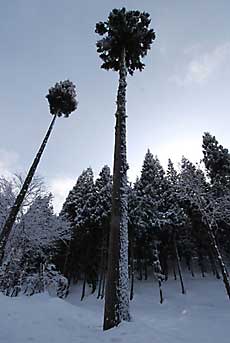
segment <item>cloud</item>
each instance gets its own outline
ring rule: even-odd
[[[169,158],[174,162],[175,166],[176,168],[181,161],[183,155],[184,156],[194,163],[198,162],[198,164],[201,158],[203,157],[200,139],[189,137],[191,138],[185,137],[183,139],[177,140],[172,141],[172,142],[160,145],[158,149],[158,157],[160,160],[164,168],[167,168],[168,160]]]
[[[7,177],[11,176],[18,164],[19,157],[18,154],[12,151],[8,151],[4,149],[0,149],[0,175],[6,176]]]
[[[57,178],[50,182],[49,188],[54,197],[53,201],[54,211],[58,213],[61,209],[64,202],[70,190],[72,189],[76,182],[76,180],[71,178]]]
[[[185,72],[183,76],[175,75],[170,79],[178,84],[178,85],[183,86],[193,83],[202,84],[209,80],[211,76],[218,72],[228,59],[230,56],[230,42],[223,44],[216,47],[211,51],[200,55],[195,57],[188,62]],[[194,52],[194,49],[187,49],[185,52],[186,55],[190,55],[188,54]]]

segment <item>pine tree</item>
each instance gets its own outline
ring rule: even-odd
[[[145,56],[155,38],[155,34],[153,30],[148,29],[150,22],[149,14],[136,11],[127,11],[123,7],[121,10],[115,9],[111,12],[106,22],[99,22],[96,26],[96,33],[105,37],[97,42],[97,49],[103,62],[101,67],[107,70],[111,69],[119,72],[119,84],[117,96],[114,161],[113,180],[112,207],[111,226],[109,250],[108,270],[105,303],[104,330],[117,326],[123,320],[129,320],[128,275],[128,240],[127,205],[127,173],[126,150],[126,86],[127,72],[132,75],[136,69],[142,70],[144,66],[140,59]]]

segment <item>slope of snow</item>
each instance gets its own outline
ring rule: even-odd
[[[13,298],[0,295],[0,343],[25,343],[29,342],[42,343],[95,343],[99,342],[144,343],[181,343],[201,343],[205,342],[214,343],[230,343],[229,330],[230,304],[221,281],[209,276],[203,279],[199,278],[191,279],[188,275],[186,281],[187,291],[186,295],[180,294],[180,286],[178,281],[170,280],[163,284],[165,302],[160,306],[157,284],[150,281],[135,282],[135,297],[131,304],[131,313],[133,317],[131,323],[122,323],[118,328],[102,332],[103,302],[90,295],[81,302],[80,297],[81,287],[74,287],[67,300],[63,300],[51,297],[47,294],[42,294],[29,297],[24,296]]]

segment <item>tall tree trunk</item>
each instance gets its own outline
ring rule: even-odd
[[[104,268],[105,262],[105,255],[106,239],[105,230],[106,229],[102,228],[102,242],[101,246],[100,261],[99,281],[98,288],[98,293],[97,298],[98,300],[101,296],[101,292],[103,279],[105,271],[105,266]]]
[[[145,280],[149,279],[148,278],[148,267],[146,257],[144,260],[144,266]]]
[[[106,275],[106,270],[104,270],[103,279],[102,286],[101,295],[101,299],[105,298],[104,297],[105,291]]]
[[[71,276],[69,272],[69,265],[71,256],[72,244],[72,239],[71,239],[68,245],[66,250],[64,263],[63,268],[63,275],[67,278],[69,283],[70,283],[71,279]]]
[[[130,300],[132,300],[134,295],[134,253],[133,242],[133,238],[131,234],[130,237],[131,235],[130,240],[130,260],[131,276],[131,281],[130,296]]]
[[[52,120],[44,139],[32,164],[30,168],[26,178],[13,206],[12,207],[4,225],[2,231],[0,235],[0,264],[1,266],[4,255],[5,246],[8,238],[21,206],[24,199],[27,191],[34,175],[37,167],[39,163],[40,159],[45,148],[52,130],[56,119],[56,115],[55,115]]]
[[[173,257],[173,270],[174,280],[177,280],[176,270],[175,263],[175,257]]]
[[[216,276],[217,279],[220,279],[220,276],[217,268],[215,259],[211,250],[208,255],[210,263],[211,268],[214,276]]]
[[[194,270],[193,262],[193,258],[191,255],[190,261],[190,265],[191,273],[192,277],[195,277]]]
[[[165,281],[169,280],[168,279],[168,255],[167,250],[168,249],[164,248],[159,251],[159,258],[162,269],[162,271],[165,276]]]
[[[123,320],[130,320],[129,309],[128,282],[128,233],[127,210],[127,173],[126,150],[126,87],[127,85],[126,80],[127,74],[125,62],[125,49],[123,48],[120,61],[119,80],[119,84],[117,98],[117,109],[116,116],[115,139],[114,163],[113,178],[112,205],[111,225],[109,245],[107,282],[106,286],[105,301],[104,322],[103,329],[106,330],[116,326]]]
[[[142,260],[140,256],[138,257],[137,266],[138,264],[139,278],[138,278],[141,282],[143,278],[142,271]]]
[[[223,280],[223,282],[225,286],[226,292],[230,300],[230,284],[227,270],[216,241],[216,239],[211,226],[208,222],[208,233],[210,238],[211,246],[212,250],[216,257],[219,264],[220,269],[222,274]]]
[[[104,260],[103,267],[103,276],[101,294],[101,299],[103,299],[105,294],[106,275],[108,266],[107,267],[108,245],[109,229],[111,227],[108,227],[106,232],[105,243],[104,249],[103,262]]]
[[[86,271],[84,274],[84,279],[82,289],[81,301],[84,299],[85,295],[86,281]]]
[[[162,286],[162,282],[164,279],[162,269],[159,258],[159,254],[158,250],[157,243],[155,242],[153,254],[154,258],[153,266],[153,270],[154,274],[158,281],[159,290],[160,300],[161,305],[163,302],[163,295]]]
[[[205,277],[205,274],[204,261],[202,253],[198,247],[198,262],[201,272],[202,277]]]
[[[177,264],[178,271],[181,285],[182,294],[185,294],[185,288],[184,286],[182,274],[180,262],[178,251],[176,240],[175,233],[173,236],[173,242],[175,251],[175,255]]]

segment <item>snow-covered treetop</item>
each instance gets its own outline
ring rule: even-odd
[[[9,252],[13,248],[20,248],[28,252],[34,250],[38,254],[42,256],[46,254],[46,252],[54,248],[56,243],[60,240],[70,240],[69,228],[67,223],[64,219],[57,216],[53,213],[53,208],[51,204],[52,196],[50,193],[49,196],[37,197],[26,213],[21,219],[12,232],[8,243],[6,249]]]
[[[50,113],[54,115],[60,116],[64,115],[64,117],[69,117],[70,114],[77,109],[76,91],[76,87],[71,81],[67,80],[54,84],[56,85],[52,87],[51,87],[46,97],[48,100],[50,108]]]
[[[106,164],[102,169],[95,183],[95,192],[96,196],[95,211],[95,220],[99,225],[103,225],[104,221],[109,220],[109,217],[111,213],[112,201],[112,177],[110,171],[110,169]]]
[[[62,210],[60,214],[66,217],[75,228],[82,225],[84,221],[89,215],[93,213],[92,207],[93,207],[95,202],[94,179],[92,168],[90,167],[84,170],[77,180],[76,184],[70,192],[63,206]]]
[[[212,183],[219,183],[223,185],[228,185],[229,187],[230,181],[230,155],[228,149],[224,148],[218,142],[215,137],[210,134],[211,133],[206,132],[203,136],[203,145],[202,143],[204,157],[203,161],[207,170],[208,175],[210,178]]]
[[[120,9],[113,9],[109,15],[108,20],[104,22],[100,22],[96,24],[95,32],[104,37],[97,42],[97,49],[103,62],[101,67],[107,70],[111,69],[117,71],[120,69],[120,62],[122,50],[125,48],[126,54],[126,65],[128,72],[132,75],[136,69],[142,70],[145,66],[141,60],[146,54],[155,38],[155,34],[153,30],[149,28],[150,21],[150,16],[147,12],[133,11],[128,11],[124,8]]]

